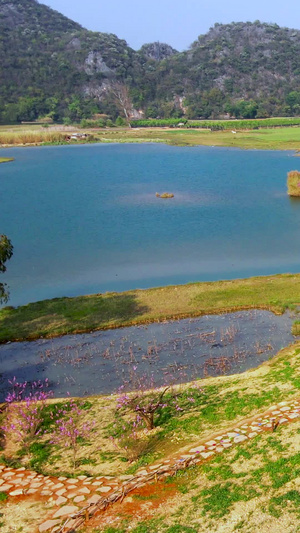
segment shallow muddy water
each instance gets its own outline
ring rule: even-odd
[[[150,384],[161,385],[167,382],[185,382],[191,379],[217,375],[238,373],[257,366],[274,355],[282,348],[293,342],[294,338],[291,333],[293,317],[288,314],[276,316],[266,311],[255,310],[221,315],[207,315],[203,317],[113,330],[101,331],[87,334],[66,336],[53,339],[41,339],[31,342],[10,343],[0,346],[0,400],[3,401],[9,389],[8,380],[15,376],[20,381],[31,381],[48,378],[55,397],[62,397],[69,393],[73,396],[114,393],[125,383],[134,388],[132,373],[139,376],[146,376]]]

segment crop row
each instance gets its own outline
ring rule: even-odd
[[[256,129],[264,127],[271,128],[275,127],[292,126],[300,125],[300,117],[292,118],[287,118],[282,118],[255,119],[249,120],[210,120],[188,121],[185,119],[159,119],[139,120],[131,121],[131,127],[176,127],[183,124],[186,128],[201,128],[213,130],[229,130]]]

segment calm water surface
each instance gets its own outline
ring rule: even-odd
[[[201,147],[188,148],[159,145],[96,145],[6,149],[0,155],[15,157],[15,162],[0,166],[1,197],[0,232],[9,235],[14,245],[14,255],[1,279],[10,285],[12,306],[47,298],[147,287],[195,281],[225,279],[283,272],[298,272],[300,268],[300,202],[288,198],[286,191],[286,173],[298,166],[299,159],[290,152],[266,151],[244,151],[236,149]],[[155,192],[173,192],[176,197],[171,200],[156,199]]]

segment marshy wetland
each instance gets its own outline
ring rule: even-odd
[[[0,346],[1,375],[0,380],[0,401],[3,400],[10,386],[8,382],[15,376],[19,380],[34,380],[49,378],[51,387],[56,397],[64,397],[69,393],[73,396],[82,396],[114,393],[125,383],[130,390],[136,385],[132,377],[132,371],[134,367],[136,376],[146,376],[148,382],[160,387],[166,383],[183,383],[198,378],[239,373],[259,365],[273,356],[282,348],[292,342],[294,338],[291,333],[292,318],[288,312],[278,317],[271,312],[260,310],[251,310],[219,315],[208,315],[196,318],[103,331],[80,335],[69,335],[52,339],[40,339],[31,342],[9,343]]]

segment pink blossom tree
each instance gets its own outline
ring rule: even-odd
[[[83,404],[79,404],[74,399],[70,399],[64,406],[64,407],[57,410],[52,416],[55,422],[55,427],[51,437],[51,443],[60,445],[70,449],[72,454],[72,462],[74,473],[76,469],[76,464],[79,445],[79,441],[88,437],[94,424],[84,421],[84,413]]]
[[[6,439],[10,436],[17,437],[20,444],[28,447],[33,438],[37,437],[41,432],[41,427],[43,420],[43,413],[47,399],[53,395],[52,391],[48,390],[49,384],[48,379],[35,381],[30,383],[26,381],[19,383],[15,377],[9,382],[12,388],[6,397],[7,407],[7,412],[5,421],[1,428]]]

